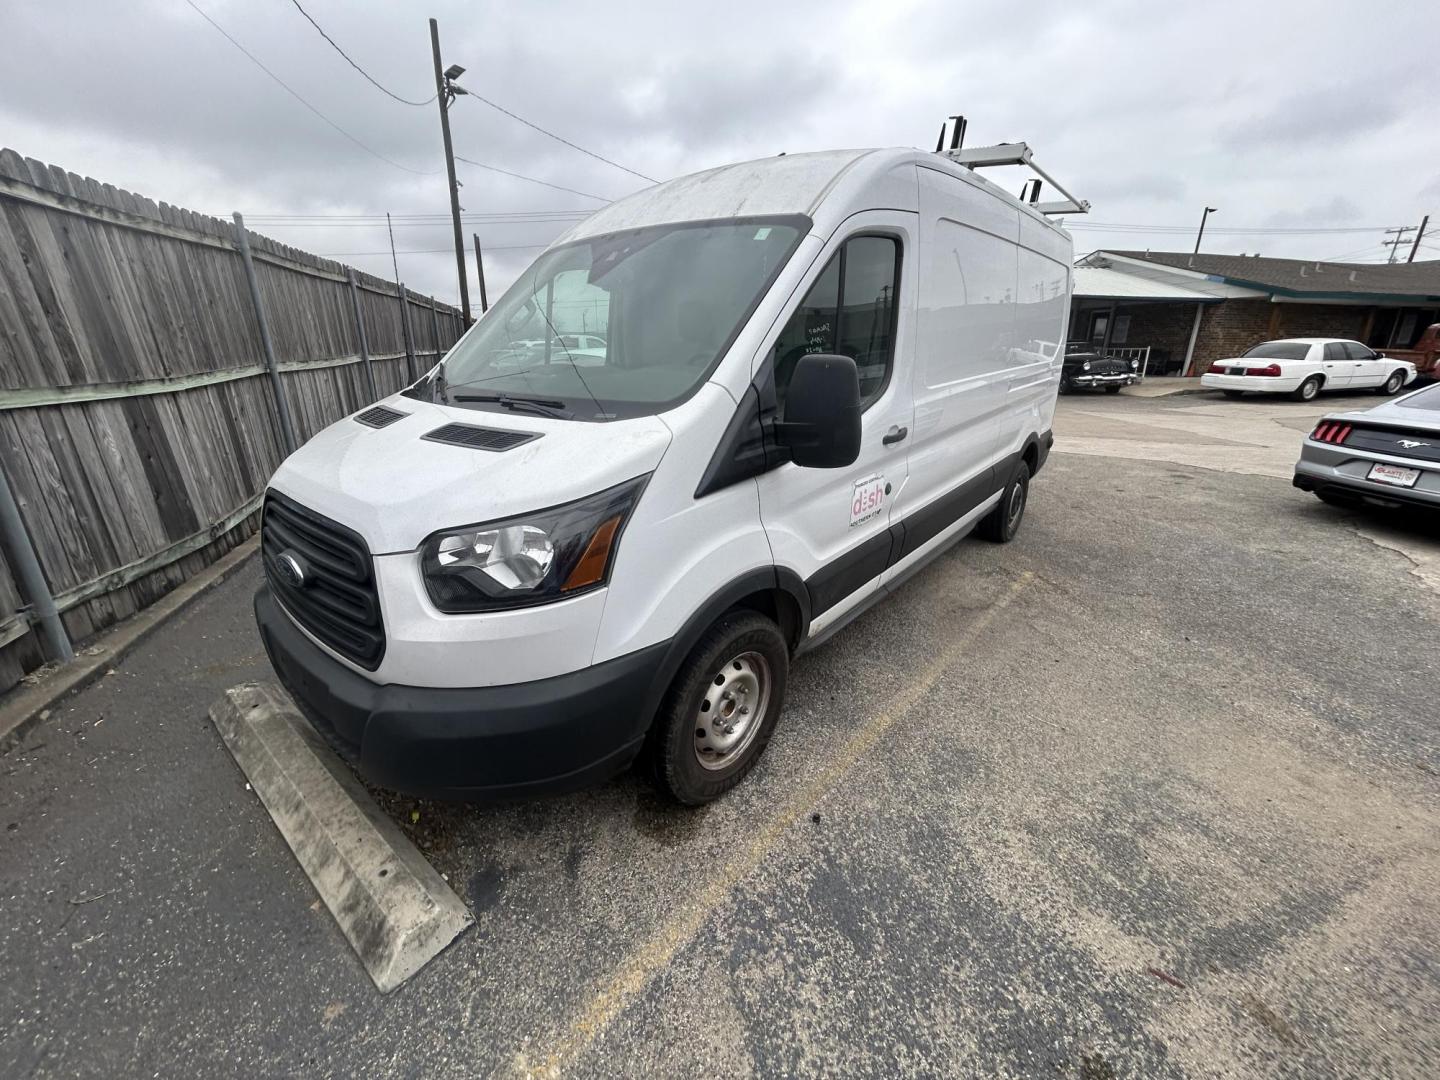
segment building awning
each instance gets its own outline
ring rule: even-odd
[[[1074,281],[1072,295],[1075,299],[1128,301],[1147,301],[1201,303],[1216,303],[1224,298],[1169,282],[1165,282],[1115,269],[1080,265],[1074,268]]]

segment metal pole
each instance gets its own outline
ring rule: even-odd
[[[432,318],[432,330],[435,353],[435,360],[437,364],[444,353],[441,343],[439,327],[437,304],[435,299],[432,295],[430,298],[430,307]]]
[[[392,266],[397,284],[400,280],[398,270],[398,261],[395,246],[393,232],[393,227],[390,214],[387,210],[386,216],[387,220],[387,228],[392,256]]]
[[[268,375],[280,422],[287,455],[294,452],[298,445],[284,390],[279,377],[273,344],[259,288],[252,255],[242,214],[236,211],[233,215],[237,245],[241,255],[256,316]]]
[[[478,232],[472,234],[474,243],[482,314],[488,311],[488,303],[481,245]]]
[[[1198,254],[1201,241],[1208,216],[1211,212],[1216,212],[1217,208],[1212,208],[1207,206],[1202,213],[1202,218],[1198,232],[1193,253],[1191,254]]]
[[[1425,234],[1428,225],[1429,215],[1427,214],[1423,218],[1412,246],[1406,261],[1408,263],[1413,262],[1422,238]],[[482,279],[482,291],[483,289],[483,277]]]
[[[408,294],[403,283],[398,281],[399,296],[402,308],[402,327],[405,346],[408,378],[410,382],[414,382],[418,377],[414,345],[409,316],[409,303]]]
[[[0,468],[0,539],[8,552],[23,595],[27,599],[45,642],[50,659],[67,662],[74,658],[73,649],[44,575],[4,470]]]
[[[471,320],[467,278],[461,226],[459,199],[448,114],[448,104],[449,90],[443,74],[437,22],[434,18],[429,19],[434,69],[449,187],[455,252],[463,318],[467,327]]]
[[[353,312],[359,340],[359,348],[369,387],[369,401],[377,400],[379,396],[373,372],[363,320],[359,295],[359,288],[354,269],[347,267],[347,273],[351,294]]]

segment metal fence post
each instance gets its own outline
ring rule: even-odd
[[[285,394],[279,377],[272,340],[259,288],[252,255],[242,214],[236,211],[233,215],[235,224],[236,242],[242,257],[252,301],[256,314],[268,376],[279,417],[287,454],[294,452],[298,445]]]
[[[435,350],[435,362],[438,363],[444,352],[441,344],[437,306],[436,299],[432,295],[430,298],[430,307],[432,318],[432,327],[433,339]]]
[[[74,658],[73,649],[37,557],[4,471],[0,468],[0,537],[9,553],[24,597],[32,609],[46,643],[50,659],[67,662]]]
[[[370,401],[377,400],[379,396],[371,362],[363,320],[359,295],[359,287],[354,269],[347,267],[347,272],[351,293],[352,304],[359,341],[360,352],[369,386]]]
[[[401,313],[407,365],[408,380],[413,383],[418,377],[415,352],[409,316],[409,310],[410,306],[407,292],[403,282],[397,282],[402,309]]]

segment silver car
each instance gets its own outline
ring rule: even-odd
[[[1417,506],[1440,509],[1440,384],[1435,384],[1369,410],[1324,415],[1303,444],[1293,482],[1296,487],[1313,493],[1326,502],[1344,505],[1366,503],[1388,507]]]

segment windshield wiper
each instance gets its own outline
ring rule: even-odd
[[[552,399],[517,397],[505,394],[478,394],[457,393],[450,395],[452,400],[463,402],[486,402],[498,404],[512,410],[529,409],[542,415],[558,417],[571,415],[564,408],[564,402]]]

